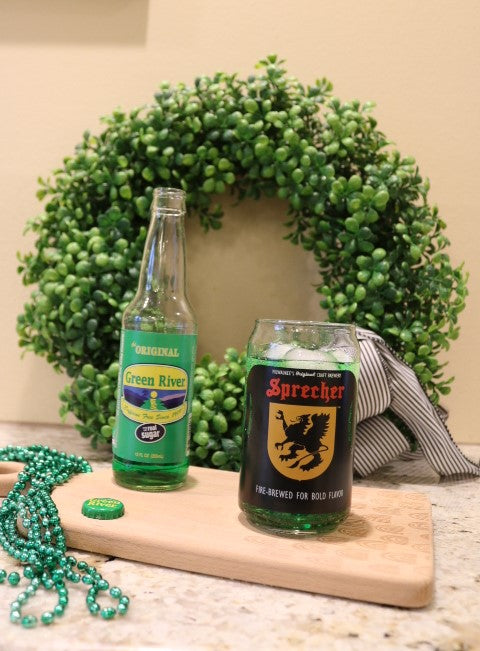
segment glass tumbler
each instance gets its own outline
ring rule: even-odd
[[[353,453],[356,417],[356,405],[360,360],[360,351],[353,325],[331,323],[258,319],[248,344],[243,458],[240,476],[239,503],[249,522],[262,529],[281,535],[308,536],[321,534],[335,529],[347,516],[350,510],[353,472]]]

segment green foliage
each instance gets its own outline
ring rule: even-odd
[[[239,471],[242,439],[242,425],[244,401],[245,371],[245,353],[239,354],[234,348],[227,348],[225,355],[225,363],[218,364],[208,356],[204,356],[195,370],[194,383],[194,397],[192,405],[192,433],[190,455],[191,464]]]
[[[67,157],[49,180],[40,180],[39,200],[46,199],[44,212],[28,224],[37,237],[34,251],[22,256],[19,269],[25,285],[38,284],[17,323],[21,346],[45,357],[57,369],[65,370],[74,380],[61,394],[63,414],[70,410],[81,420],[80,432],[94,441],[108,441],[111,436],[121,314],[136,289],[153,188],[162,185],[181,187],[186,191],[189,210],[198,215],[205,230],[221,228],[222,211],[214,196],[228,191],[237,199],[277,196],[286,201],[288,238],[314,254],[323,282],[318,288],[330,319],[339,322],[353,321],[376,331],[412,365],[434,401],[449,391],[450,379],[445,379],[437,356],[458,336],[457,318],[466,298],[466,277],[461,267],[452,268],[447,252],[448,243],[437,208],[428,203],[429,183],[421,177],[414,161],[392,149],[371,115],[372,104],[355,101],[343,103],[331,96],[332,85],[324,79],[306,87],[287,75],[274,55],[259,63],[260,72],[246,80],[222,73],[196,79],[192,87],[162,83],[153,104],[127,113],[117,110],[103,120],[106,128],[97,136],[86,131],[73,156]],[[236,452],[230,442],[238,435],[232,394],[210,409],[210,393],[195,395],[201,406],[215,413],[208,422],[209,444],[192,443],[193,460],[219,467],[234,467]],[[208,372],[209,390],[222,389],[221,382],[202,362],[197,369],[196,382]]]

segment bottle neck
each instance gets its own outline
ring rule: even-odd
[[[184,198],[177,195],[171,195],[155,196],[152,208],[152,213],[139,280],[139,292],[172,298],[185,296],[185,238],[184,223],[185,207]]]

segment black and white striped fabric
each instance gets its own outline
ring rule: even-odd
[[[357,429],[355,447],[354,468],[360,475],[364,476],[409,450],[408,442],[392,421],[382,415],[388,409],[402,419],[416,438],[425,457],[439,475],[448,476],[459,474],[480,475],[480,467],[466,458],[454,442],[444,422],[445,414],[441,409],[434,407],[423,390],[413,369],[408,366],[387,346],[382,338],[374,332],[361,328],[356,328],[361,350],[361,365],[358,398]]]

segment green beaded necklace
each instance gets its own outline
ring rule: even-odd
[[[100,614],[103,619],[111,619],[117,614],[124,615],[128,612],[129,600],[118,587],[109,588],[109,584],[93,567],[66,554],[67,550],[65,538],[56,506],[51,497],[53,488],[66,482],[75,474],[93,471],[85,459],[39,445],[26,447],[10,446],[0,449],[0,461],[14,461],[24,463],[26,467],[19,473],[17,481],[0,506],[0,544],[6,552],[24,566],[23,575],[30,583],[11,604],[10,621],[31,629],[37,625],[38,619],[34,614],[22,615],[22,608],[41,586],[47,590],[55,590],[59,599],[52,611],[44,612],[39,619],[46,626],[63,615],[68,603],[68,592],[66,581],[76,584],[81,582],[89,586],[86,602],[87,609],[94,616]],[[99,592],[109,591],[112,598],[118,601],[117,608],[109,607],[101,608],[96,599]],[[18,585],[21,579],[19,572],[8,573],[0,568],[0,583],[8,582],[12,586]],[[20,534],[17,525],[18,518],[27,533],[26,537]]]

